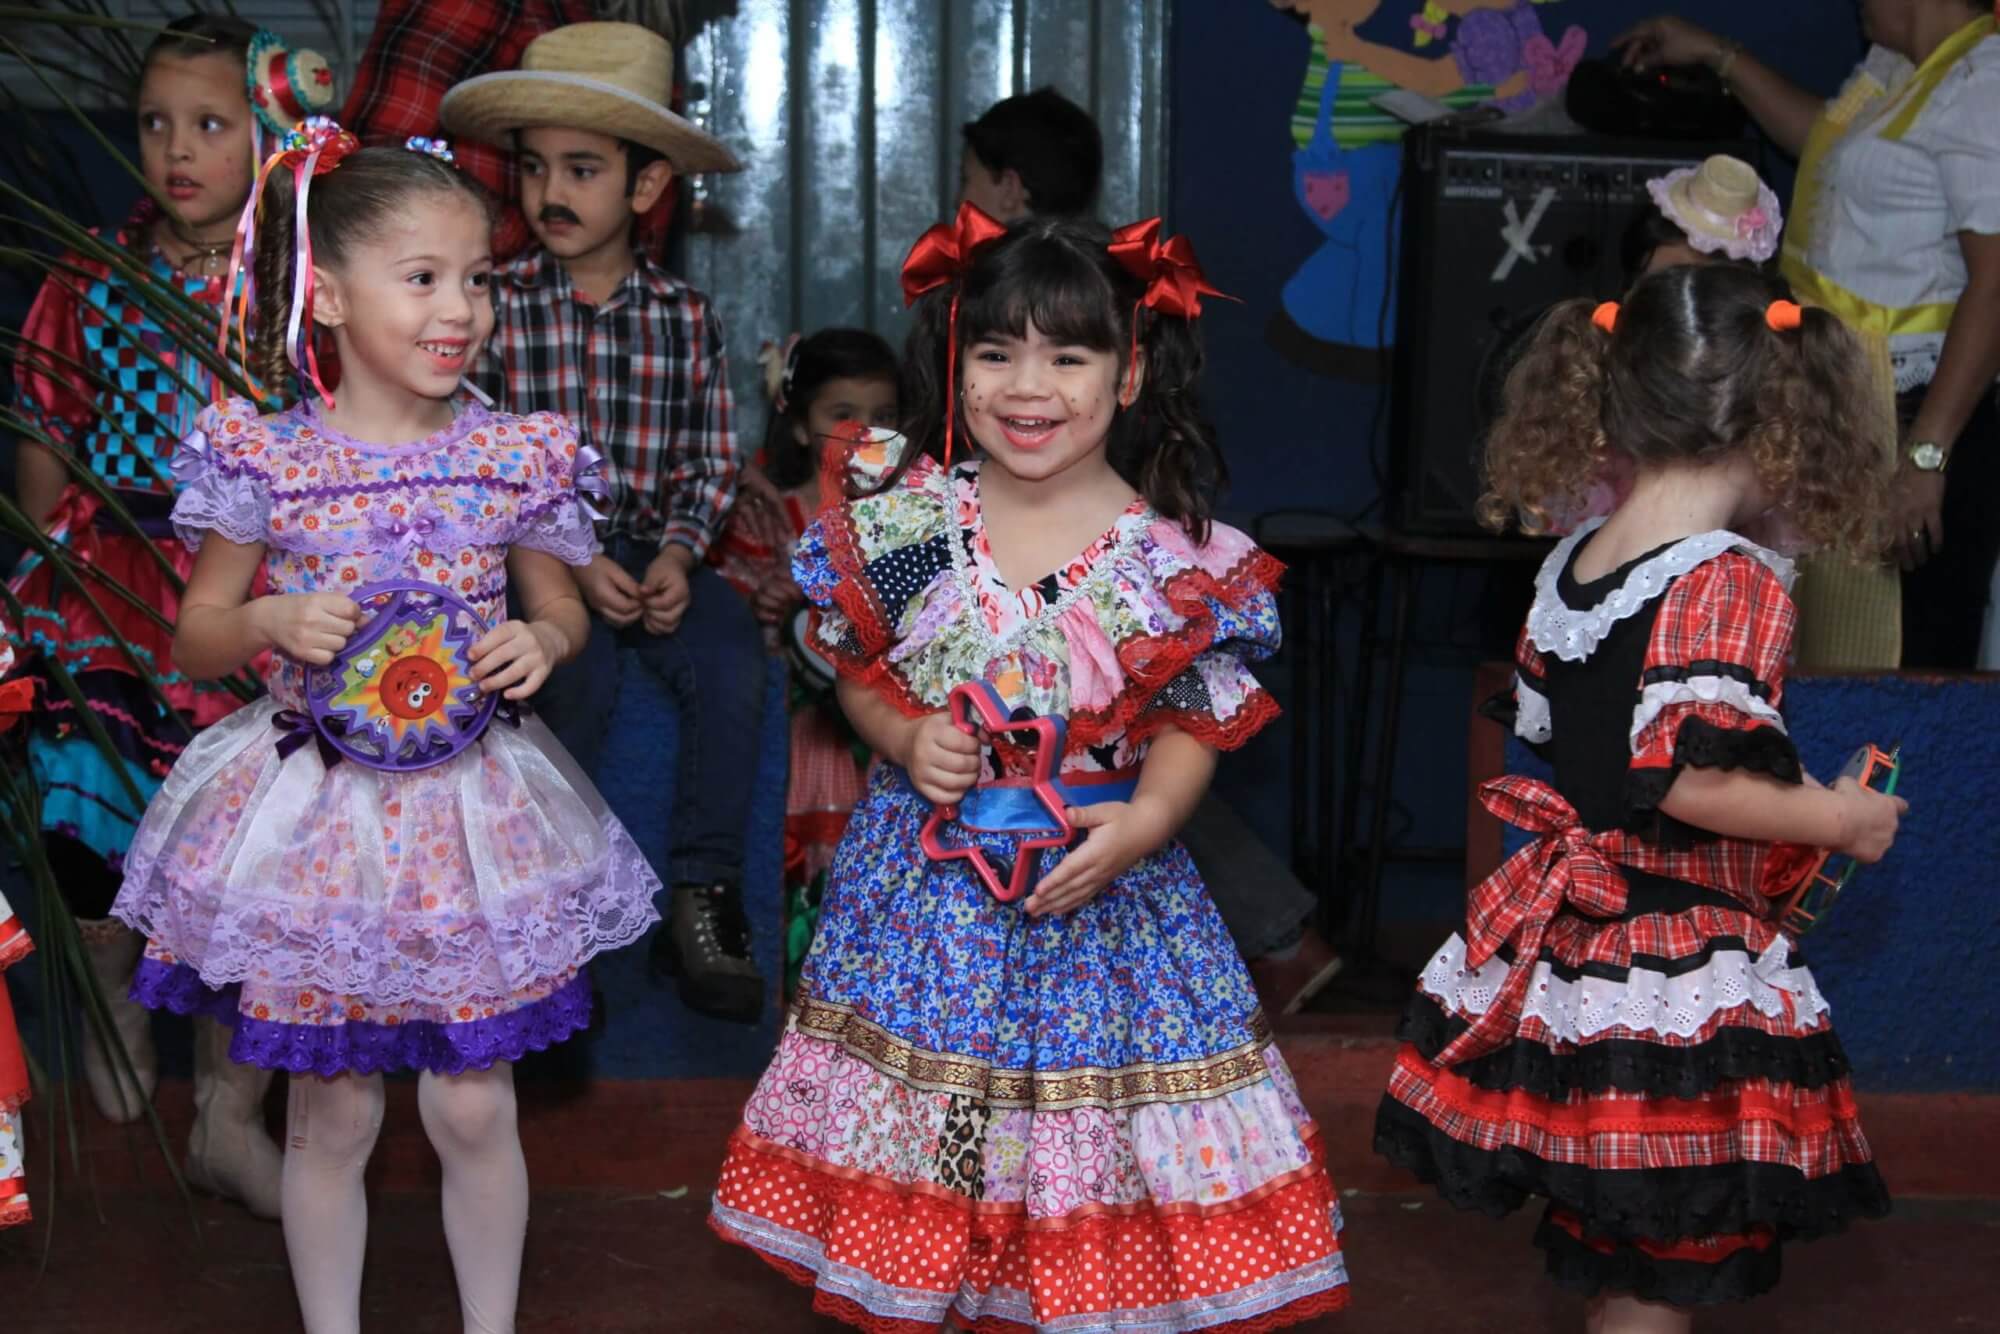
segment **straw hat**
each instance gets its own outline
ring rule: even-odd
[[[267,131],[280,136],[315,115],[329,114],[336,101],[335,81],[327,60],[313,50],[288,50],[279,35],[261,28],[252,38],[245,52],[247,93],[256,118]]]
[[[618,22],[586,22],[555,28],[532,41],[523,52],[520,69],[480,75],[453,87],[442,100],[441,119],[449,134],[507,146],[510,132],[535,126],[590,130],[641,144],[664,154],[678,172],[738,171],[742,165],[728,148],[667,108],[673,88],[674,50],[665,38],[646,27]]]
[[[1683,230],[1694,249],[1705,254],[1724,253],[1733,259],[1766,263],[1776,252],[1783,219],[1777,197],[1749,164],[1725,154],[1708,157],[1698,168],[1682,168],[1647,182],[1648,191],[1661,212]]]

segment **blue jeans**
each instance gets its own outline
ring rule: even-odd
[[[767,659],[759,626],[745,601],[712,568],[701,564],[690,575],[691,601],[675,633],[652,635],[640,622],[618,630],[593,614],[588,641],[577,657],[555,670],[535,698],[536,711],[583,768],[595,778],[600,751],[612,720],[626,648],[668,689],[678,709],[677,760],[667,884],[742,883],[744,838],[758,766]],[[638,579],[658,551],[615,536],[607,542],[607,554]]]

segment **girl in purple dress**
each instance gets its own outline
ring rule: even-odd
[[[255,377],[271,387],[304,375],[317,395],[267,416],[241,401],[204,411],[174,468],[187,481],[173,512],[185,542],[199,548],[173,648],[185,671],[208,678],[273,650],[270,696],[203,733],[176,763],[136,833],[115,912],[149,938],[133,994],[152,1007],[216,1015],[232,1028],[231,1060],[292,1071],[281,1217],[308,1334],[356,1330],[367,1217],[362,1176],[382,1119],[384,1071],[417,1070],[421,1119],[443,1163],[443,1214],[467,1330],[512,1330],[528,1198],[509,1063],[581,1030],[591,1011],[585,961],[644,933],[659,884],[630,838],[544,726],[515,712],[586,634],[585,612],[565,566],[589,562],[597,543],[579,495],[595,464],[560,416],[494,414],[456,400],[460,375],[492,328],[489,201],[434,142],[364,150],[332,123],[316,122],[273,160],[256,240]],[[369,761],[309,717],[308,672],[331,667],[342,679],[379,677],[379,707],[414,727],[440,701],[500,696],[499,717],[449,758],[420,768]],[[449,688],[389,690],[410,659],[363,629],[372,583],[417,581],[416,605],[462,602],[491,628],[468,645]],[[337,398],[325,389],[319,354],[332,352],[340,368]],[[525,619],[504,620],[510,578]],[[260,569],[273,593],[249,596]]]

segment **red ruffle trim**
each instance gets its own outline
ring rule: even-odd
[[[1777,1243],[1777,1233],[1770,1227],[1759,1227],[1747,1233],[1719,1234],[1698,1238],[1663,1241],[1642,1238],[1620,1242],[1586,1234],[1580,1216],[1567,1209],[1553,1206],[1548,1215],[1549,1224],[1560,1229],[1581,1244],[1602,1255],[1615,1255],[1621,1247],[1635,1248],[1650,1259],[1701,1264],[1717,1264],[1746,1249],[1764,1252]]]
[[[1214,1207],[1105,1207],[1072,1218],[1031,1220],[1018,1208],[1003,1208],[858,1173],[841,1173],[738,1130],[723,1166],[715,1198],[725,1207],[821,1245],[829,1262],[867,1275],[883,1286],[934,1298],[941,1310],[966,1286],[979,1293],[1001,1288],[1033,1293],[1043,1322],[1107,1310],[1159,1311],[1179,1302],[1213,1299],[1335,1257],[1341,1250],[1332,1223],[1334,1193],[1315,1140],[1313,1166],[1247,1198]],[[1274,1330],[1345,1306],[1345,1279],[1254,1317],[1203,1329],[1246,1331]],[[849,1297],[816,1289],[813,1308],[873,1334],[931,1334],[937,1324],[879,1316]],[[817,1289],[819,1275],[809,1267],[768,1252],[712,1216],[710,1225],[726,1240],[748,1247],[790,1278]],[[987,1334],[1010,1334],[1034,1327],[991,1315],[970,1324],[953,1317],[954,1325]]]
[[[1302,1298],[1279,1309],[1250,1319],[1202,1327],[1204,1334],[1264,1334],[1345,1310],[1350,1300],[1350,1286],[1343,1284]],[[852,1299],[815,1288],[812,1305],[815,1312],[871,1334],[937,1334],[938,1324],[878,1316]],[[774,1269],[801,1286],[814,1287],[818,1276],[809,1268],[757,1250],[711,1221],[711,1227],[726,1241],[749,1248]],[[946,1318],[949,1327],[977,1334],[1018,1334],[1036,1327],[989,1316],[968,1326],[954,1312]]]
[[[0,925],[0,972],[20,962],[35,950],[33,942],[18,918],[10,918]]]
[[[1068,721],[1066,753],[1074,754],[1113,735],[1137,744],[1171,726],[1221,751],[1239,748],[1282,712],[1274,698],[1259,686],[1229,720],[1152,706],[1156,694],[1219,642],[1210,601],[1236,609],[1260,594],[1275,594],[1284,570],[1282,562],[1255,547],[1220,577],[1198,567],[1185,568],[1161,585],[1162,595],[1184,622],[1180,629],[1163,635],[1132,637],[1113,646],[1127,683],[1107,709],[1073,714]],[[850,653],[814,638],[814,644],[844,676],[875,690],[908,717],[920,717],[937,710],[914,695],[883,654],[894,644],[894,623],[862,572],[867,562],[844,510],[826,513],[823,526],[830,563],[839,576],[830,595],[854,628],[858,652]],[[909,477],[920,477],[918,469],[936,464],[926,458],[913,467]],[[820,613],[814,608],[812,623],[816,632]]]
[[[27,1195],[23,1191],[10,1196],[0,1195],[0,1228],[23,1225],[31,1221],[32,1216]],[[8,1189],[4,1185],[0,1185],[0,1190]]]

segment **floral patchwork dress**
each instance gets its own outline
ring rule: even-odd
[[[1516,775],[1492,781],[1481,794],[1490,810],[1536,837],[1473,893],[1464,933],[1453,936],[1427,965],[1400,1030],[1404,1041],[1378,1114],[1375,1147],[1460,1206],[1501,1216],[1538,1194],[1549,1202],[1536,1238],[1556,1282],[1590,1293],[1619,1292],[1682,1306],[1755,1296],[1777,1281],[1782,1242],[1821,1236],[1887,1211],[1888,1196],[1870,1154],[1827,1003],[1767,894],[1797,879],[1797,848],[1708,834],[1671,820],[1659,808],[1682,768],[1743,769],[1798,783],[1803,771],[1779,708],[1794,628],[1789,561],[1726,530],[1687,537],[1586,583],[1572,573],[1573,555],[1601,518],[1560,543],[1543,568],[1520,645],[1516,683],[1495,710],[1551,762],[1553,784]]]
[[[150,1007],[211,1014],[233,1027],[232,1060],[316,1075],[408,1069],[456,1073],[545,1048],[588,1024],[592,995],[581,969],[594,954],[635,941],[654,920],[658,880],[587,778],[536,718],[495,719],[474,744],[429,769],[387,772],[293,743],[305,706],[305,669],[280,655],[265,698],[202,733],[172,769],[133,840],[115,913],[149,938],[132,994]],[[392,447],[353,440],[328,428],[309,405],[262,418],[245,402],[205,411],[177,469],[190,479],[173,517],[190,547],[207,533],[266,548],[265,573],[278,593],[350,590],[385,579],[433,581],[469,602],[492,625],[505,616],[507,549],[518,544],[582,565],[597,545],[577,492],[578,445],[566,421],[550,413],[517,418],[468,407],[449,428],[421,441]]]
[[[720,1175],[711,1224],[816,1290],[815,1306],[870,1331],[933,1331],[946,1319],[980,1330],[1272,1329],[1345,1304],[1339,1211],[1319,1139],[1256,1003],[1247,973],[1184,850],[1174,844],[1144,858],[1080,910],[1036,919],[994,897],[962,860],[927,861],[918,836],[931,808],[898,768],[879,762],[834,860],[816,940],[777,1054],[748,1105]],[[938,711],[959,683],[989,681],[1010,708],[1068,719],[1062,778],[1073,785],[1136,768],[1161,730],[1176,728],[1216,747],[1237,747],[1277,712],[1246,666],[1276,649],[1275,561],[1221,525],[1204,547],[1137,501],[1079,557],[1031,587],[1012,590],[1000,579],[982,526],[977,463],[945,469],[921,459],[893,489],[828,509],[800,540],[794,571],[817,610],[813,645],[847,674],[913,716]],[[984,760],[991,778],[1024,774],[1029,757],[1001,743]],[[967,832],[997,857],[1013,855],[1006,836]]]

